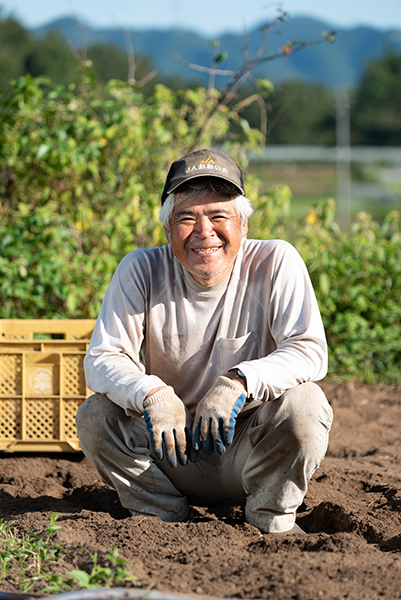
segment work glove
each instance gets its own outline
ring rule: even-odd
[[[211,454],[215,451],[220,454],[224,453],[227,446],[231,444],[234,436],[236,418],[239,412],[245,404],[246,398],[245,390],[241,385],[227,377],[223,376],[219,376],[215,383],[199,403],[196,410],[193,429],[193,445],[196,450],[200,450],[203,441],[203,447],[206,453]]]
[[[185,466],[189,457],[192,462],[198,460],[198,452],[195,452],[192,446],[191,431],[192,418],[182,401],[174,392],[173,387],[167,386],[161,388],[146,398],[143,404],[145,421],[151,437],[151,443],[157,457],[160,461],[165,456],[169,464],[173,467],[177,467],[177,458],[180,465]]]

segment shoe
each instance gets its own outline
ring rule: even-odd
[[[139,512],[139,511],[130,510],[131,516],[134,517],[139,517],[146,518],[150,517],[153,518],[157,515],[153,515]],[[193,510],[190,510],[186,518],[185,518],[181,521],[176,521],[179,522],[183,522],[183,523],[192,521],[194,519],[194,515],[192,511]],[[160,519],[162,518],[160,517],[156,517]]]
[[[194,515],[192,511],[191,509],[188,515],[182,522],[187,523],[185,522],[190,522],[194,520]]]
[[[304,531],[295,523],[293,527],[289,530],[281,532],[268,532],[268,534],[273,536],[276,537],[283,537],[289,535],[306,535],[306,532]]]

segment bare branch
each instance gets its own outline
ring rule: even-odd
[[[75,47],[71,39],[67,39],[67,44],[72,54],[81,68],[85,68],[85,61],[78,51]]]
[[[158,73],[158,69],[154,69],[150,72],[139,81],[136,83],[141,87],[142,87],[155,77],[156,77]]]
[[[73,13],[75,21],[76,21],[81,31],[81,50],[82,54],[80,56],[80,62],[81,70],[86,68],[87,50],[86,25],[85,25],[79,16],[79,15],[75,9],[72,0],[68,0],[71,7],[71,12]]]
[[[115,16],[111,10],[108,11],[116,29],[123,33],[126,50],[128,66],[127,82],[131,85],[145,85],[141,83],[144,81],[146,82],[151,79],[155,76],[153,71],[146,76],[139,82],[136,81],[136,72],[137,66],[135,58],[135,53],[134,48],[132,42],[131,33],[129,29],[119,26],[115,17]]]
[[[228,95],[232,95],[233,90],[237,91],[249,74],[256,66],[281,58],[288,56],[288,52],[284,52],[281,50],[266,57],[258,56],[259,50],[255,58],[242,65],[236,72],[228,83],[221,91],[221,95],[223,98],[222,103],[227,104],[225,99]],[[319,45],[323,43],[328,39],[329,34],[321,39],[291,47],[291,54],[297,53],[309,47]]]
[[[267,134],[267,108],[265,102],[260,94],[259,96],[258,94],[258,101],[260,108],[260,117],[261,121],[260,126],[260,130],[263,136],[264,140],[264,142],[266,142]]]
[[[128,84],[135,84],[136,80],[135,81],[136,67],[134,49],[132,43],[130,31],[125,28],[121,30],[123,31],[127,55],[128,65]]]
[[[210,93],[213,88],[214,90],[214,86],[216,77],[216,70],[218,51],[220,45],[220,41],[216,40],[213,53],[211,65],[211,71],[209,77],[208,89],[208,93]]]
[[[136,68],[135,55],[130,32],[129,29],[119,26],[115,17],[115,16],[111,10],[108,10],[110,17],[113,22],[115,27],[123,34],[125,44],[128,66],[127,82],[133,86],[136,82],[135,76],[136,74]]]
[[[271,23],[266,27],[264,35],[261,43],[258,50],[255,55],[255,59],[253,60],[258,60],[263,54],[265,51],[268,43],[279,21],[281,21],[280,17],[275,20],[275,21]]]
[[[245,108],[251,104],[259,99],[260,95],[261,94],[254,94],[244,99],[236,104],[233,110],[237,113],[238,113]]]
[[[247,31],[246,24],[244,27],[243,40],[244,40],[242,52],[243,56],[243,63],[247,63],[249,59],[249,37]]]
[[[229,70],[215,69],[211,67],[206,67],[187,62],[178,55],[173,51],[168,52],[181,64],[185,66],[190,69],[205,73],[209,75],[213,73],[216,75],[225,76],[234,76],[236,72]]]
[[[197,147],[202,135],[209,127],[215,115],[218,112],[231,101],[239,89],[250,75],[251,71],[256,67],[267,62],[293,54],[312,46],[320,45],[326,41],[333,41],[334,31],[324,35],[321,39],[306,43],[290,42],[282,46],[280,50],[269,56],[262,57],[268,42],[276,25],[284,19],[282,17],[278,17],[275,22],[271,23],[267,28],[261,44],[253,59],[244,62],[237,71],[233,73],[228,83],[220,92],[220,101],[214,106],[203,124],[198,130],[198,132],[189,150],[190,151]],[[197,70],[205,72],[204,68],[198,68]]]
[[[275,116],[270,122],[268,127],[266,131],[266,137],[268,136],[274,127],[278,122],[287,108],[292,103],[295,98],[297,94],[296,93],[286,100],[286,101],[280,108],[277,112]]]

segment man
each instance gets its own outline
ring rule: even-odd
[[[104,479],[117,490],[121,503],[135,515],[154,515],[166,521],[185,521],[191,514],[190,506],[244,505],[246,520],[264,532],[279,535],[303,532],[295,522],[296,512],[307,490],[307,482],[325,455],[333,413],[321,389],[313,382],[326,376],[327,350],[321,317],[305,265],[293,246],[282,240],[246,240],[248,218],[252,212],[239,167],[230,158],[210,150],[198,150],[172,163],[162,196],[161,218],[170,245],[133,251],[120,262],[104,299],[84,364],[88,387],[95,392],[80,408],[76,419],[82,450]]]

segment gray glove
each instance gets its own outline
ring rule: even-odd
[[[198,404],[194,420],[193,435],[193,445],[195,450],[200,450],[203,441],[203,447],[206,453],[211,454],[215,451],[220,454],[224,453],[227,446],[231,444],[234,436],[236,418],[246,401],[246,395],[245,391],[241,385],[227,377],[223,376],[219,376],[212,387]]]
[[[192,447],[191,430],[192,419],[188,411],[182,401],[174,392],[173,387],[167,386],[161,388],[146,398],[143,404],[145,422],[150,433],[152,446],[158,459],[162,461],[164,454],[169,464],[173,467],[177,467],[177,457],[179,463],[184,466],[188,463],[188,456],[194,463],[198,458],[198,453],[194,451]]]

